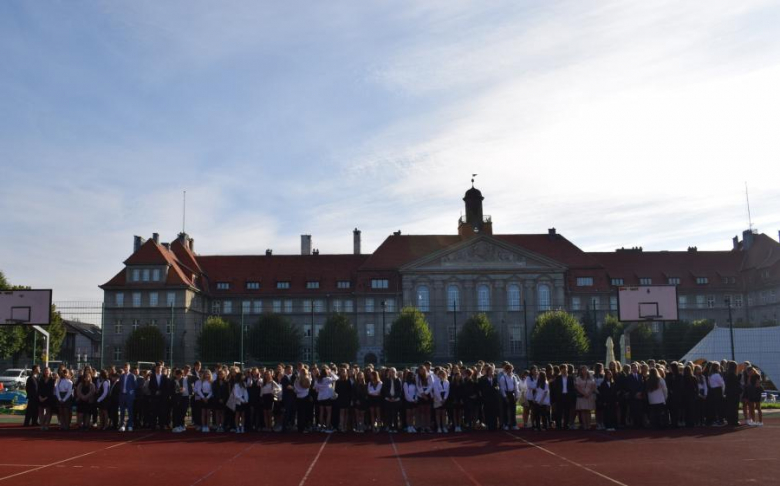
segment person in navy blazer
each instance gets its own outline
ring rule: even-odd
[[[645,385],[645,381],[636,364],[632,364],[630,373],[625,380],[625,388],[628,395],[628,399],[633,426],[636,428],[642,428],[644,424]]]
[[[166,394],[169,387],[168,379],[162,370],[162,363],[158,362],[155,367],[153,372],[150,377],[149,384],[151,415],[151,427],[153,431],[157,427],[164,429],[167,422],[166,417]]]
[[[119,392],[119,431],[132,431],[134,424],[134,413],[133,413],[135,397],[137,389],[137,381],[135,376],[130,371],[130,363],[125,363],[123,370],[118,382]],[[125,424],[125,412],[128,416],[126,426]]]
[[[389,432],[397,432],[399,429],[399,416],[401,401],[403,394],[403,386],[401,381],[397,376],[397,370],[392,367],[388,371],[388,377],[384,380],[381,391],[384,402],[385,418],[385,423]]]

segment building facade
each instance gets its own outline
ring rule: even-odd
[[[765,235],[746,230],[741,241],[736,236],[729,251],[698,251],[694,246],[685,251],[644,252],[641,248],[619,249],[614,252],[585,252],[552,228],[543,234],[493,234],[493,219],[483,214],[481,192],[473,187],[464,194],[465,215],[458,220],[456,235],[391,235],[371,254],[361,253],[360,230],[353,230],[353,254],[321,254],[312,248],[310,235],[302,235],[300,255],[274,255],[271,249],[260,255],[229,256],[196,254],[192,237],[182,232],[172,243],[161,243],[157,233],[149,240],[134,236],[133,252],[117,275],[103,285],[105,306],[105,354],[109,363],[124,361],[124,342],[132,330],[143,325],[158,326],[168,338],[166,360],[179,363],[197,360],[197,339],[206,317],[216,314],[246,326],[268,311],[287,316],[303,333],[301,358],[312,360],[315,338],[331,313],[345,313],[355,325],[360,335],[360,362],[381,361],[382,339],[403,306],[413,305],[425,313],[435,338],[436,360],[453,357],[459,327],[474,313],[485,313],[498,329],[506,359],[526,359],[527,341],[537,314],[553,309],[566,309],[582,318],[591,317],[596,323],[617,312],[617,287],[660,284],[677,286],[680,320],[711,319],[724,326],[731,315],[732,321],[756,324],[777,323],[780,306],[780,243]]]

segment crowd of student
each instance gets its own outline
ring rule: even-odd
[[[433,367],[430,362],[403,370],[330,364],[309,367],[303,364],[247,369],[219,365],[213,370],[203,369],[200,363],[170,370],[160,361],[154,369],[142,373],[130,364],[98,371],[88,366],[75,373],[61,366],[55,375],[46,367],[41,374],[37,365],[27,383],[28,406],[24,424],[47,430],[56,414],[60,429],[71,429],[74,406],[77,428],[128,431],[138,428],[168,430],[179,433],[189,430],[186,420],[189,415],[192,429],[203,432],[289,431],[356,432],[461,432],[467,430],[518,430],[517,404],[522,408],[522,426],[536,430],[597,429],[687,427],[739,425],[740,406],[746,425],[762,426],[761,398],[763,391],[760,371],[746,362],[741,373],[736,362],[679,363],[652,361],[621,365],[617,362],[576,368],[571,364],[536,366],[516,374],[510,362],[498,367],[481,361],[470,367],[460,363]]]

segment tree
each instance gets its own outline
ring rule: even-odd
[[[200,359],[207,363],[233,362],[239,359],[239,350],[240,330],[238,326],[219,317],[211,316],[205,322],[197,339],[197,346]]]
[[[278,314],[263,314],[257,322],[250,328],[247,341],[248,354],[258,361],[270,363],[285,362],[291,362],[297,360],[299,356],[302,336],[299,330],[286,318]]]
[[[546,312],[537,317],[536,322],[531,338],[531,358],[538,363],[548,363],[581,362],[591,347],[583,328],[573,315],[561,310]]]
[[[428,359],[432,356],[434,349],[433,336],[423,313],[414,307],[404,307],[399,315],[393,322],[390,331],[384,341],[384,351],[385,361],[395,363],[419,363]]]
[[[339,363],[350,362],[355,362],[359,346],[359,340],[358,331],[344,314],[334,314],[328,319],[316,338],[316,348],[320,361]]]
[[[659,358],[658,353],[658,344],[649,323],[640,323],[630,334],[631,356],[631,361],[642,360],[655,359]]]
[[[498,332],[489,320],[486,314],[480,313],[471,316],[464,324],[457,336],[457,354],[459,359],[473,362],[480,360],[492,361],[500,357],[501,351],[500,338]]]
[[[125,343],[125,355],[128,362],[137,361],[155,362],[162,360],[164,357],[166,342],[164,335],[156,326],[144,326],[132,331]]]

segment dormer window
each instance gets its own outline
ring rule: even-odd
[[[652,278],[648,278],[644,277],[646,278],[640,278],[639,281],[640,285],[652,285]]]
[[[708,283],[708,278],[706,277],[696,277],[696,284],[699,285],[707,285]]]
[[[217,282],[216,288],[218,289],[216,290],[229,290],[230,288],[230,284],[227,282]]]
[[[680,278],[678,277],[669,277],[668,280],[668,284],[671,285],[679,285],[680,283]]]
[[[374,289],[388,289],[389,287],[389,280],[387,279],[372,279],[371,282],[371,288]]]
[[[276,285],[276,288],[279,289],[289,289],[290,287],[290,281],[278,281]]]
[[[309,289],[319,289],[320,287],[320,282],[318,281],[307,281],[306,284],[306,288]]]
[[[152,272],[152,280],[155,281],[159,281],[160,279],[160,269],[153,269]]]
[[[347,289],[351,288],[351,282],[347,280],[343,281],[338,281],[337,284],[337,288],[340,289]]]
[[[259,290],[260,288],[260,282],[254,281],[249,281],[251,282],[247,282],[246,285],[247,290]]]
[[[136,282],[140,280],[140,270],[138,269],[133,269],[132,272],[132,281],[136,281]]]
[[[593,278],[591,277],[578,277],[576,282],[578,287],[582,287],[593,286]]]
[[[622,278],[612,278],[611,281],[611,285],[614,286],[623,286],[624,284],[624,279]]]

